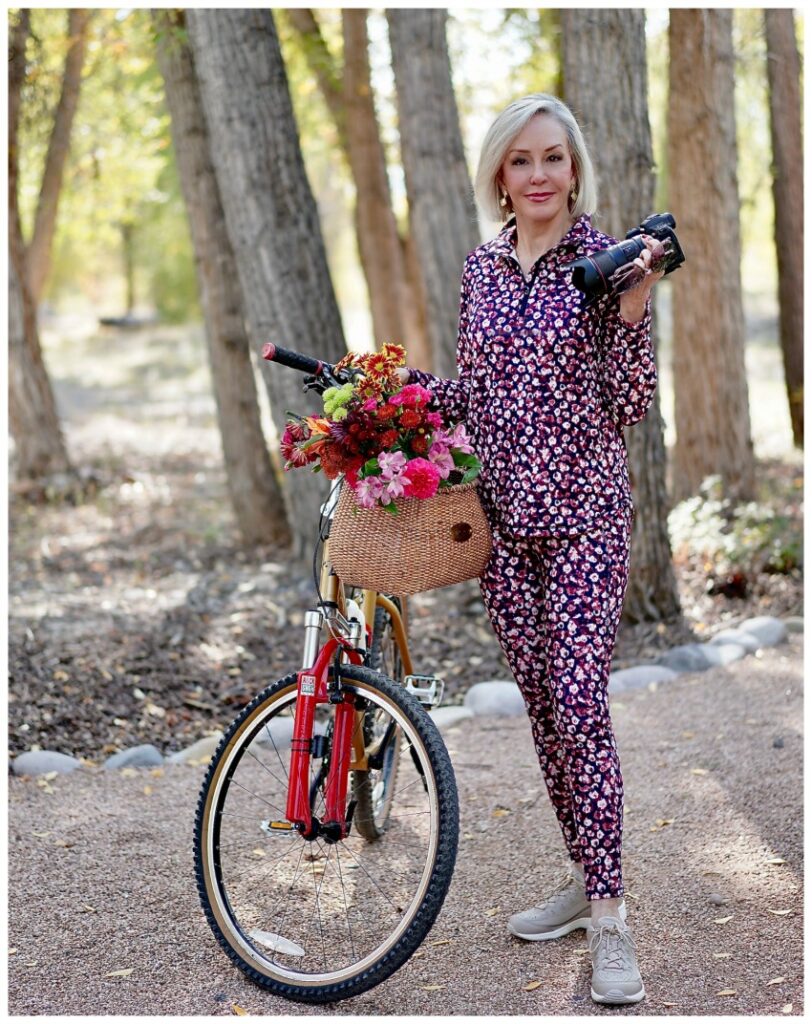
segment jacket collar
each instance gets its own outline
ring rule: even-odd
[[[593,231],[590,215],[584,213],[576,220],[558,243],[545,252],[541,258],[547,258],[554,254],[560,260],[583,253]],[[511,218],[494,239],[484,244],[482,248],[484,252],[509,259],[517,263],[515,248],[517,237],[517,227],[515,218]]]

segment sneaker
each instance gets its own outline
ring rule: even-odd
[[[508,929],[514,936],[530,941],[554,939],[565,935],[579,928],[587,928],[591,921],[590,903],[586,898],[583,881],[569,871],[566,875],[550,894],[543,898],[541,905],[513,915],[509,918]],[[620,912],[624,920],[626,915],[625,904],[621,904]]]
[[[588,947],[592,957],[593,970],[591,988],[592,999],[597,1003],[610,1004],[627,1004],[640,1002],[646,994],[636,961],[634,941],[629,927],[623,922],[612,916],[603,916],[594,927],[590,924],[587,928]]]

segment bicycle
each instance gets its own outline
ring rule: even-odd
[[[208,923],[229,957],[254,982],[278,995],[301,1002],[326,1003],[355,996],[382,982],[406,962],[431,929],[448,891],[456,859],[459,825],[457,790],[450,758],[437,728],[427,712],[442,701],[443,682],[438,676],[414,674],[407,638],[408,610],[405,598],[344,585],[329,562],[329,527],[337,501],[340,476],[322,507],[313,568],[319,603],[305,613],[303,667],[269,686],[247,705],[227,730],[211,762],[199,796],[194,835],[195,870],[198,890]],[[270,345],[262,355],[307,374],[303,390],[323,391],[353,377],[355,368],[335,372],[331,364]],[[317,573],[317,553],[322,542],[322,562]]]

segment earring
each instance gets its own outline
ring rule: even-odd
[[[503,208],[507,207],[509,200],[508,194],[509,193],[505,192],[501,194],[499,201],[499,205]]]
[[[576,199],[578,194],[576,185],[577,184],[573,183],[570,193],[570,199],[573,203]]]

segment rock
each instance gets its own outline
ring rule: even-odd
[[[703,653],[712,666],[726,665],[741,659],[748,653],[746,649],[743,645],[736,643],[722,643],[714,644],[708,643],[703,646]]]
[[[430,716],[440,730],[443,731],[456,725],[460,722],[474,717],[474,713],[471,708],[460,705],[449,705],[436,708],[430,712]]]
[[[803,633],[803,618],[799,616],[790,616],[783,619],[783,623],[789,633]]]
[[[717,893],[713,893],[709,895],[709,902],[714,905],[721,906],[725,904],[726,902],[723,896]]]
[[[510,717],[526,714],[526,707],[518,686],[514,681],[491,680],[478,683],[471,687],[465,695],[464,706],[470,709],[474,716],[485,716],[489,715]]]
[[[751,634],[757,638],[763,646],[774,646],[787,640],[788,631],[783,621],[773,616],[760,616],[744,620],[738,628],[743,631]]]
[[[53,771],[63,774],[71,772],[80,767],[81,763],[77,758],[54,751],[40,750],[26,752],[20,755],[13,761],[12,770],[16,775],[42,775]]]
[[[164,758],[158,749],[150,744],[143,744],[116,753],[106,759],[103,766],[107,769],[118,769],[126,767],[151,767],[163,764]]]
[[[676,672],[680,673],[704,671],[710,667],[711,662],[705,653],[705,645],[694,643],[690,644],[679,645],[669,650],[659,657],[656,663],[671,669]]]
[[[183,763],[200,762],[210,759],[219,745],[223,732],[217,732],[216,734],[202,738],[187,748],[171,755],[166,760],[170,763]]]
[[[679,674],[670,668],[655,664],[644,664],[627,669],[611,672],[608,689],[610,694],[614,694],[647,687],[649,683],[667,682],[675,678]]]
[[[731,629],[722,631],[711,638],[707,643],[712,645],[733,643],[741,645],[750,653],[755,653],[762,645],[758,638],[750,633],[740,629]]]
[[[779,749],[784,747],[785,743],[783,737],[777,736],[773,739],[772,744],[773,748]]]

